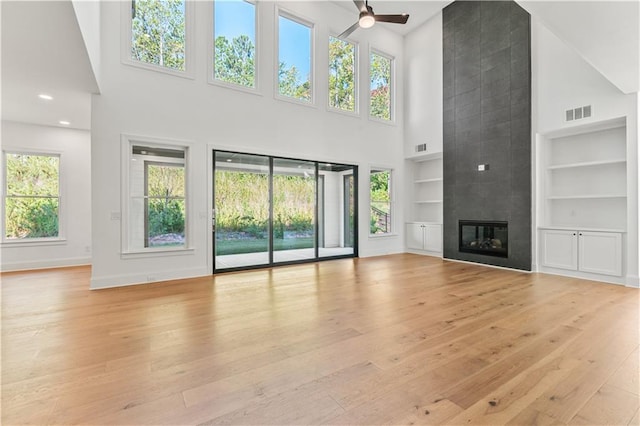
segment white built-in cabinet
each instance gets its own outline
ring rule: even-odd
[[[559,273],[563,271],[575,271],[588,278],[598,279],[599,275],[622,277],[624,253],[623,237],[627,226],[627,172],[626,121],[621,118],[548,133],[538,138],[538,195],[539,263],[541,271]]]
[[[541,250],[541,262],[542,266],[551,268],[605,275],[622,276],[622,232],[610,232],[575,230],[543,229],[540,234]]]
[[[409,204],[408,215],[406,226],[406,245],[408,249],[430,252],[426,254],[442,253],[443,191],[443,179],[442,152],[434,152],[411,158],[407,162],[408,178],[412,187]]]
[[[408,249],[425,251],[439,253],[442,251],[442,225],[440,224],[413,222],[415,223],[406,223],[406,244]]]

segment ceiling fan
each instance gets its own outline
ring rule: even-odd
[[[370,28],[377,22],[385,22],[390,23],[405,24],[409,18],[409,14],[395,14],[387,15],[375,14],[371,6],[368,5],[368,0],[363,1],[361,0],[353,0],[353,1],[360,12],[359,18],[357,22],[351,26],[338,36],[338,38],[345,38],[355,31],[358,27],[365,28]]]

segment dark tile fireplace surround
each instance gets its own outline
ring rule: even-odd
[[[513,1],[456,1],[443,9],[443,121],[444,257],[449,258],[525,270],[531,270],[531,106],[530,19],[529,14]]]

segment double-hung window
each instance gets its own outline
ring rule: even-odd
[[[41,239],[60,239],[60,156],[51,154],[33,154],[4,152],[4,194],[3,201],[4,223],[3,241],[33,241]]]
[[[370,55],[370,106],[369,111],[370,117],[385,121],[393,121],[393,92],[394,86],[393,77],[393,58],[373,50]]]
[[[192,72],[190,64],[190,48],[192,28],[190,22],[192,2],[184,0],[132,0],[123,4],[123,11],[126,31],[123,40],[123,62],[130,64],[184,76],[191,76]]]
[[[126,201],[126,237],[127,245],[124,252],[138,252],[153,249],[187,249],[188,224],[187,181],[187,147],[167,146],[145,141],[127,141],[127,149],[129,150]]]
[[[357,57],[356,44],[333,37],[329,37],[329,107],[339,110],[357,113],[357,99],[356,95],[357,91],[356,81],[357,69]]]
[[[214,81],[222,82],[251,89],[256,88],[256,4],[250,1],[240,0],[215,0],[214,5],[214,42],[213,75]]]
[[[390,234],[392,230],[393,202],[392,197],[392,169],[371,169],[370,176],[370,235]]]

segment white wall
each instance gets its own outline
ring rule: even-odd
[[[407,89],[404,95],[405,109],[405,119],[404,152],[407,157],[416,156],[415,145],[427,143],[427,153],[442,151],[443,143],[443,78],[442,11],[405,37],[405,85]]]
[[[625,95],[568,46],[558,38],[539,21],[533,17],[532,22],[532,52],[533,114],[537,119],[537,126],[534,122],[533,132],[537,139],[547,133],[620,117],[626,117],[627,127],[627,185],[626,272],[628,285],[638,286],[638,127],[637,94]],[[565,121],[565,110],[592,104],[592,117],[569,122]]]
[[[4,271],[87,264],[91,262],[91,178],[90,161],[91,139],[88,131],[2,121],[2,149],[6,151],[15,151],[50,152],[60,154],[61,196],[61,217],[60,228],[65,241],[53,243],[7,243],[2,245],[0,268]]]
[[[338,33],[353,23],[354,14],[328,2],[284,2],[286,9],[316,23],[315,106],[304,106],[274,99],[274,51],[275,3],[260,1],[260,54],[259,94],[251,94],[207,83],[207,41],[211,34],[209,4],[196,1],[195,79],[181,78],[125,65],[120,62],[120,3],[101,2],[101,95],[92,96],[92,203],[93,211],[92,226],[94,242],[92,288],[103,287],[210,274],[212,269],[209,221],[211,201],[210,168],[210,148],[217,148],[314,160],[355,164],[359,166],[360,236],[360,256],[403,252],[401,235],[382,238],[368,238],[368,168],[382,166],[402,170],[403,106],[402,38],[379,25],[368,31],[357,31],[353,38],[360,42],[360,83],[361,114],[357,117],[327,111],[326,104],[328,35]],[[177,255],[121,256],[120,221],[112,219],[122,210],[119,180],[121,171],[120,134],[130,134],[182,140],[192,142],[191,165],[194,178],[192,196],[194,213],[192,251]],[[367,116],[368,47],[373,47],[396,57],[396,124],[391,125],[369,120]],[[397,207],[395,229],[401,229],[403,187],[399,181],[394,188]]]
[[[100,2],[93,0],[71,0],[76,17],[85,45],[96,83],[99,89],[101,82],[100,67]]]

